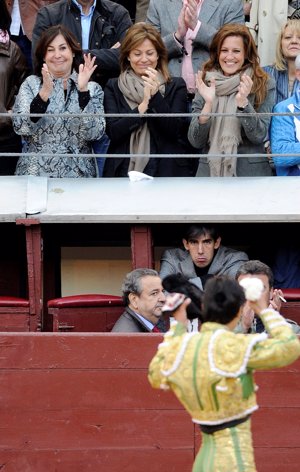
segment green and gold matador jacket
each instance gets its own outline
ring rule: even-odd
[[[257,388],[254,382],[253,373],[254,369],[271,369],[288,365],[297,359],[300,354],[300,344],[299,340],[283,317],[277,312],[271,309],[266,309],[261,313],[261,318],[268,333],[252,334],[235,334],[223,325],[212,322],[207,322],[202,325],[201,332],[187,333],[184,324],[174,322],[165,336],[150,364],[148,378],[153,388],[171,389],[190,414],[194,422],[205,425],[217,425],[229,421],[245,417],[258,408],[255,393]]]

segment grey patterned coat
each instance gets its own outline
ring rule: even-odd
[[[24,154],[19,159],[16,171],[16,175],[33,175],[53,177],[96,177],[96,167],[94,158],[81,157],[80,154],[92,154],[91,141],[98,140],[103,134],[105,127],[104,117],[94,115],[98,113],[103,113],[103,92],[100,86],[94,82],[89,82],[90,100],[82,111],[79,104],[77,85],[77,75],[74,71],[68,80],[66,98],[61,79],[54,80],[54,88],[45,115],[36,122],[32,121],[29,116],[14,116],[13,121],[15,132],[25,137],[26,142],[23,150]],[[13,110],[17,114],[29,114],[31,103],[38,93],[41,87],[41,78],[32,74],[25,80],[20,88]],[[88,113],[91,115],[80,118],[72,116],[72,114],[80,114]],[[54,118],[50,115],[62,114],[63,112],[70,116],[58,116]],[[55,156],[59,154],[76,154],[72,157],[66,156]],[[26,152],[36,154],[33,156],[26,156]],[[47,157],[42,153],[53,154]]]

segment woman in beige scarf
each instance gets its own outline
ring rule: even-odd
[[[121,114],[130,114],[130,117],[107,117],[107,133],[111,141],[108,153],[123,154],[122,158],[107,158],[103,176],[108,177],[125,177],[129,171],[133,170],[146,173],[153,176],[184,176],[191,175],[189,159],[161,158],[150,158],[151,154],[181,154],[186,152],[185,140],[187,135],[188,123],[185,118],[178,117],[148,117],[146,114],[187,113],[187,92],[185,83],[182,78],[171,78],[168,71],[168,61],[167,52],[159,32],[153,26],[143,23],[137,23],[128,30],[121,45],[120,58],[121,73],[119,78],[110,80],[106,86],[104,104],[106,113]],[[126,157],[130,153],[130,158]]]
[[[193,112],[201,115],[194,116],[191,122],[188,135],[190,143],[208,154],[207,157],[200,157],[197,176],[257,176],[272,175],[272,170],[268,162],[267,156],[257,156],[264,153],[264,140],[267,134],[271,116],[260,116],[259,113],[271,113],[275,100],[275,85],[273,79],[269,78],[260,66],[255,44],[246,26],[235,24],[229,24],[222,27],[216,34],[211,44],[210,51],[210,57],[196,77],[197,92],[193,105]],[[238,157],[237,154],[254,154],[248,157]],[[220,116],[206,116],[211,113],[224,114]]]

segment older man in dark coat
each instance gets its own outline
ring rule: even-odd
[[[122,287],[122,292],[126,308],[124,312],[118,320],[111,332],[155,332],[166,331],[165,326],[162,320],[162,308],[165,302],[165,296],[161,280],[156,270],[140,268],[128,273],[125,278]]]

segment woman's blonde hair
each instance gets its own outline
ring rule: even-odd
[[[244,47],[245,60],[241,72],[250,67],[252,68],[253,72],[252,78],[253,82],[251,93],[253,93],[255,97],[254,106],[256,110],[265,100],[267,93],[267,83],[269,79],[268,74],[260,67],[259,60],[255,43],[251,34],[246,26],[239,24],[226,24],[218,30],[212,40],[209,51],[211,57],[203,64],[204,77],[205,79],[205,73],[214,69],[221,70],[219,62],[219,57],[223,42],[227,37],[234,36],[238,36],[242,38]]]
[[[120,64],[121,72],[123,72],[130,67],[130,63],[128,59],[129,53],[147,39],[152,42],[155,49],[158,55],[158,61],[157,68],[162,74],[165,80],[168,81],[171,79],[168,67],[168,53],[160,34],[154,26],[142,22],[138,22],[129,28],[121,44],[120,53]]]
[[[287,28],[291,29],[292,33],[297,32],[300,36],[300,20],[298,19],[291,19],[286,22],[282,27],[277,40],[276,51],[276,56],[274,65],[277,70],[283,71],[287,69],[287,62],[283,54],[282,45],[282,39],[284,35]]]

